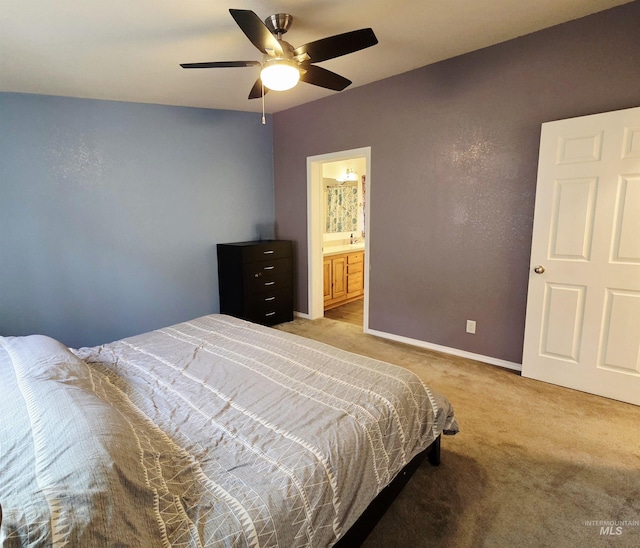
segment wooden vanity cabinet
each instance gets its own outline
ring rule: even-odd
[[[363,251],[332,255],[324,257],[324,308],[329,309],[364,296],[364,253]]]
[[[364,252],[359,252],[357,253],[351,253],[347,255],[347,298],[349,300],[363,296],[364,292]]]
[[[341,303],[346,298],[347,288],[347,283],[346,274],[347,270],[346,255],[338,255],[331,257],[326,257],[324,260],[324,299],[325,307]]]

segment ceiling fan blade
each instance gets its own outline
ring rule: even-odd
[[[273,56],[283,56],[284,52],[280,44],[277,39],[254,12],[250,10],[229,9],[230,13],[240,28],[254,45],[257,48],[264,53]]]
[[[259,77],[254,84],[247,99],[254,99],[262,97],[262,90],[263,88],[261,78]],[[269,92],[269,88],[264,87],[264,93],[265,95]]]
[[[218,62],[189,63],[179,64],[183,68],[217,68],[240,67],[247,67],[254,66],[262,64],[257,61],[222,61]]]
[[[310,57],[311,62],[315,63],[331,59],[370,47],[378,43],[377,38],[371,28],[366,28],[329,37],[305,44],[294,50],[294,56],[306,54]]]
[[[341,91],[351,84],[351,81],[335,73],[318,66],[308,64],[304,64],[301,71],[300,80],[304,82],[325,88],[337,91]]]

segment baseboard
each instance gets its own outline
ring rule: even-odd
[[[423,348],[461,357],[509,369],[521,372],[523,366],[517,363],[477,354],[449,347],[439,345],[419,340],[393,334],[365,328],[364,332],[368,334]]]
[[[465,351],[458,349],[435,344],[411,338],[380,331],[370,329],[365,325],[363,329],[364,333],[427,349],[461,357],[521,372],[522,370],[522,365],[517,363]],[[298,311],[294,311],[294,317],[306,319],[311,319],[309,313],[303,313]]]

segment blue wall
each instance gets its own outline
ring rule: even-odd
[[[93,345],[218,311],[216,243],[274,237],[274,208],[271,118],[263,127],[259,114],[5,93],[0,94],[0,335],[48,334],[71,346]]]

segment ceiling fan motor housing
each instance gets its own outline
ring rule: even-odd
[[[294,50],[293,46],[284,40],[278,39],[283,51],[282,57],[274,52],[268,50],[266,54],[263,57],[263,64],[269,60],[283,60],[281,59],[290,60],[294,59],[297,61],[299,59],[295,59]]]

